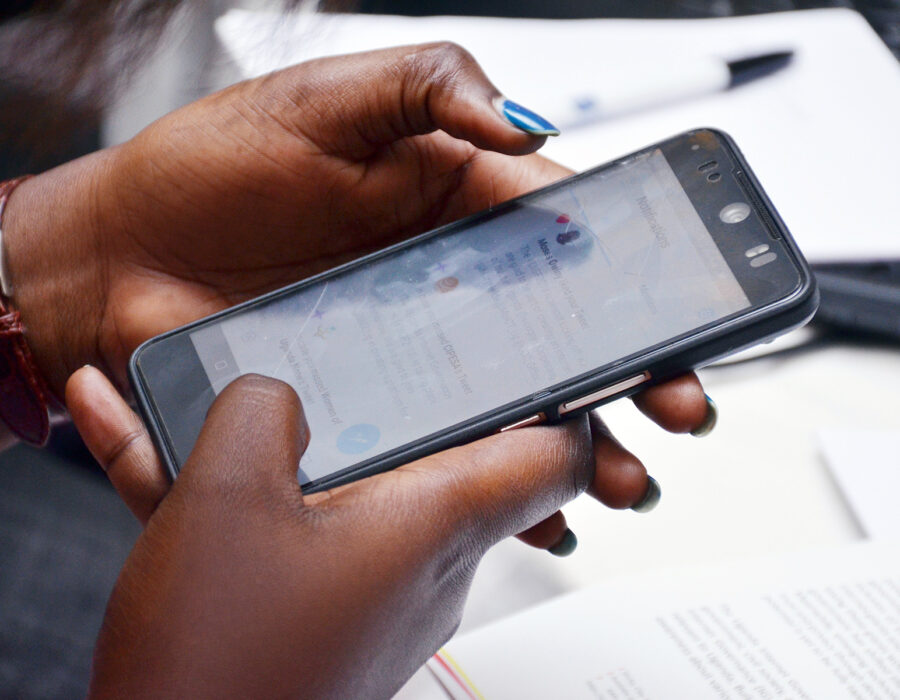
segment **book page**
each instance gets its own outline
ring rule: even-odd
[[[574,593],[453,640],[427,664],[452,698],[558,698],[593,700],[651,700],[677,698],[732,700],[775,698],[858,698],[890,700],[900,696],[900,543],[860,543],[836,549],[631,577]]]

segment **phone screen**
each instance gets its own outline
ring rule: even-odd
[[[650,150],[452,230],[195,330],[189,335],[214,391],[218,394],[235,376],[251,372],[275,377],[292,385],[302,399],[312,437],[297,474],[303,485],[410,442],[551,387],[735,313],[751,304],[660,149]]]

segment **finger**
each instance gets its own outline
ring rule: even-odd
[[[714,426],[717,418],[717,410],[714,403],[704,392],[703,388],[696,374],[692,372],[655,386],[634,395],[633,400],[638,409],[666,430],[676,433],[690,433],[700,436],[708,434]]]
[[[141,420],[129,407],[106,377],[98,369],[88,366],[74,373],[67,382],[65,393],[68,410],[87,447],[100,465],[127,506],[142,524],[146,524],[169,488],[169,481],[150,438]]]
[[[559,426],[527,428],[493,436],[430,456],[378,477],[380,489],[349,490],[346,494],[361,494],[371,507],[373,500],[383,500],[383,507],[390,510],[393,526],[415,534],[427,544],[462,535],[469,544],[482,551],[501,539],[525,531],[552,516],[563,505],[585,489],[593,476],[594,468],[586,419],[578,418]],[[397,508],[403,502],[415,504],[415,508]],[[545,536],[555,526],[551,523],[541,534]],[[410,517],[411,522],[403,524],[404,516]]]
[[[442,130],[453,136],[470,142],[479,148],[511,154],[523,154],[539,149],[548,134],[558,133],[549,123],[543,124],[537,114],[529,115],[509,104],[487,77],[473,57],[458,45],[443,42],[389,49],[311,61],[278,73],[273,78],[286,81],[291,100],[287,104],[286,123],[292,123],[324,150],[360,158],[366,157],[385,145],[406,137]]]
[[[557,556],[567,556],[573,552],[577,544],[577,539],[572,531],[568,527],[565,517],[560,510],[524,531],[517,534],[516,538],[528,545],[540,549],[544,549]],[[319,505],[339,496],[343,492],[358,486],[358,482],[354,482],[304,496],[304,503],[309,506]]]
[[[185,462],[173,489],[221,504],[223,498],[232,508],[239,500],[244,510],[250,505],[268,506],[287,501],[291,507],[302,505],[302,499],[296,475],[299,461],[309,442],[309,430],[299,398],[294,390],[284,382],[256,375],[245,375],[235,380],[220,393],[209,409],[206,420],[191,454]]]
[[[533,154],[518,158],[510,158],[500,154],[481,151],[468,164],[465,177],[455,195],[437,221],[438,225],[451,222],[527,193],[573,174],[573,171],[537,154]]]
[[[539,549],[544,549],[557,556],[563,557],[571,554],[577,546],[577,539],[572,531],[568,527],[565,517],[561,511],[556,511],[554,514],[515,536],[526,544]]]
[[[643,512],[653,509],[659,499],[659,485],[648,475],[644,466],[639,459],[619,443],[596,412],[592,412],[589,417],[596,471],[588,493],[610,508],[621,509],[630,508]]]

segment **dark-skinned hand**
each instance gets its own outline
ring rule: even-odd
[[[539,547],[553,542],[558,508],[586,489],[608,505],[625,508],[643,499],[647,475],[639,461],[616,442],[595,415],[578,417],[561,425],[526,428],[485,438],[327,492],[302,495],[295,470],[310,437],[299,401],[290,386],[251,374],[234,381],[214,402],[195,448],[170,489],[144,426],[100,371],[87,366],[73,375],[67,386],[67,402],[82,436],[128,504],[146,526],[120,576],[110,600],[95,653],[91,698],[242,697],[288,698],[389,697],[455,630],[475,567],[487,549],[502,538],[525,531]],[[680,397],[690,402],[700,386],[690,378],[645,391],[642,406],[661,425],[695,429],[678,409]]]
[[[498,92],[471,57],[456,45],[440,44],[392,49],[312,61],[225,89],[163,117],[125,144],[98,152],[26,181],[12,195],[4,216],[3,231],[15,301],[28,328],[28,340],[52,388],[60,395],[68,375],[85,363],[101,367],[124,389],[126,360],[138,344],[155,335],[376,249],[539,187],[568,174],[566,169],[531,154],[547,138],[531,135],[511,125],[491,103]]]
[[[453,45],[436,44],[320,59],[239,84],[170,114],[125,144],[73,162],[25,182],[14,192],[2,222],[16,305],[22,312],[27,338],[52,388],[60,395],[69,373],[87,363],[100,367],[123,391],[127,357],[139,343],[154,335],[384,245],[552,182],[570,172],[531,153],[545,141],[511,125],[493,106],[499,93],[468,53]],[[709,412],[697,378],[691,376],[638,394],[637,404],[666,429],[684,433],[704,422]],[[631,506],[648,487],[645,472],[610,437],[599,441],[601,461],[617,460],[619,478],[591,487],[604,501],[616,507]],[[541,548],[554,546],[565,533],[565,520],[558,513],[523,537]],[[160,473],[136,474],[159,499],[167,486]]]
[[[594,418],[489,437],[323,495],[302,496],[294,472],[307,439],[298,400],[284,385],[258,378],[241,379],[218,397],[193,455],[170,490],[142,424],[99,371],[84,368],[69,381],[67,404],[84,438],[124,498],[147,527],[115,587],[97,649],[93,690],[97,696],[383,696],[393,691],[453,631],[474,568],[488,546],[516,532],[536,547],[554,547],[566,533],[559,506],[585,489],[613,508],[642,502],[648,490],[646,471]],[[13,193],[3,223],[14,295],[39,365],[58,394],[72,371],[88,362],[98,366],[122,389],[128,354],[146,338],[379,247],[546,184],[568,172],[531,154],[544,141],[512,127],[493,107],[498,93],[467,54],[453,46],[431,45],[314,61],[230,88],[165,117],[128,142],[35,177]],[[666,429],[689,431],[708,419],[707,403],[694,375],[643,392],[638,405]]]

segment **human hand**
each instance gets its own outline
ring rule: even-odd
[[[611,505],[628,506],[642,499],[647,487],[646,473],[638,461],[616,442],[595,416],[577,418],[562,425],[527,428],[490,437],[413,462],[401,468],[326,492],[303,496],[296,480],[296,466],[310,437],[298,399],[286,384],[254,376],[242,377],[226,388],[214,402],[195,448],[168,493],[162,470],[143,425],[99,371],[85,367],[70,378],[66,395],[74,419],[85,440],[133,511],[148,525],[124,567],[111,598],[96,649],[92,685],[93,697],[389,697],[455,630],[472,575],[483,553],[499,539],[525,531],[538,539],[558,508],[586,488]],[[677,405],[700,387],[690,378],[645,393],[643,409],[665,426],[685,419]]]
[[[234,86],[166,116],[124,145],[94,154],[24,182],[12,196],[3,222],[8,262],[31,348],[50,385],[59,396],[69,373],[87,362],[103,368],[124,390],[126,361],[136,346],[150,337],[409,236],[456,219],[558,179],[569,171],[535,156],[515,157],[536,150],[546,139],[515,128],[492,104],[499,94],[469,54],[453,45],[435,44],[316,60]]]

